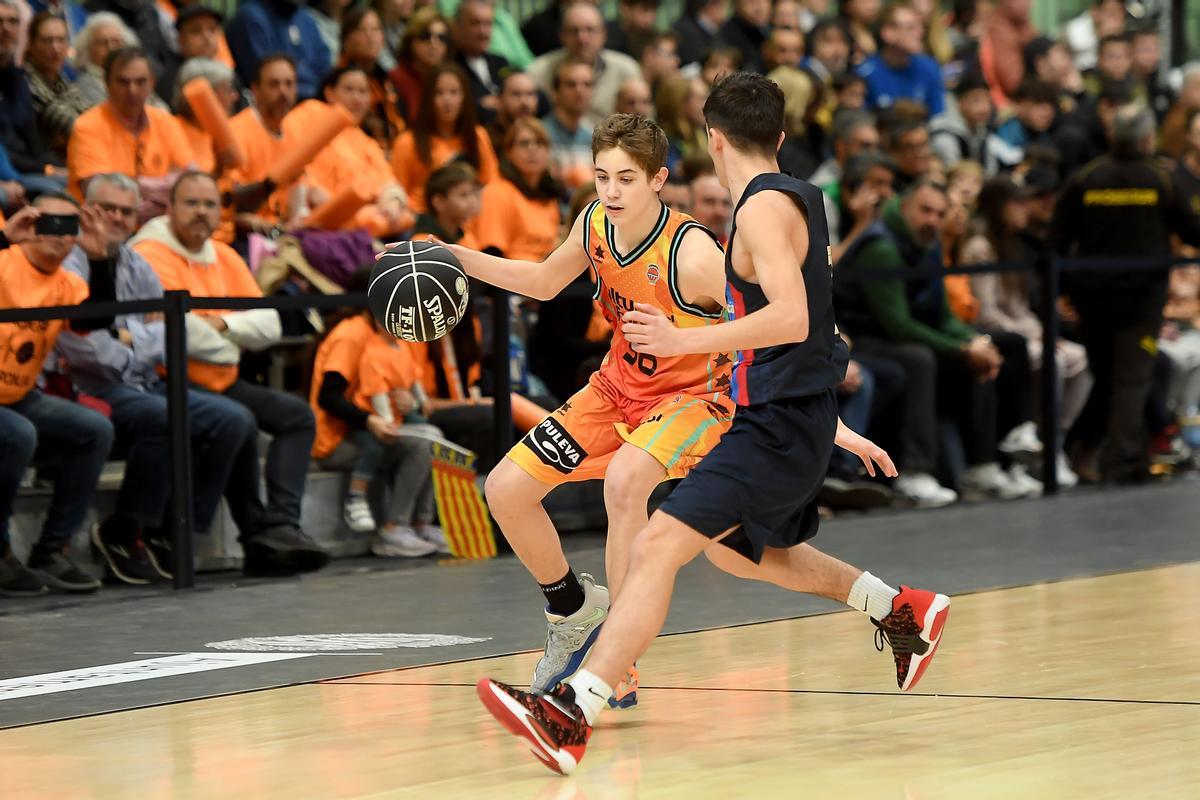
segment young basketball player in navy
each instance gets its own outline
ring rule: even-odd
[[[827,228],[821,192],[812,185],[779,173],[775,155],[783,139],[783,94],[764,76],[736,72],[715,85],[704,107],[711,152],[721,184],[731,189],[736,210],[725,261],[729,322],[693,330],[675,327],[661,311],[642,305],[624,315],[623,334],[637,352],[667,357],[688,353],[737,350],[731,398],[739,405],[730,430],[662,505],[636,539],[621,595],[616,599],[584,669],[549,693],[521,691],[484,677],[476,688],[487,709],[513,733],[526,739],[539,760],[554,771],[569,773],[582,757],[596,718],[629,664],[642,655],[665,622],[677,570],[701,553],[731,573],[844,602],[868,615],[877,630],[877,647],[888,641],[893,652],[898,686],[913,689],[936,650],[949,609],[949,597],[903,586],[899,590],[804,543],[817,532],[818,516],[815,501],[835,442],[879,465],[888,476],[896,473],[887,454],[840,423],[833,389],[842,379],[849,356],[834,324]]]

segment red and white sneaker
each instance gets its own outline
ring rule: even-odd
[[[571,773],[581,760],[593,729],[574,700],[574,690],[568,685],[558,685],[551,694],[523,691],[488,678],[481,678],[476,686],[478,696],[490,713],[513,734],[527,740],[534,755],[549,769],[565,775]]]
[[[907,691],[912,689],[920,679],[937,649],[949,612],[950,598],[944,595],[901,585],[900,592],[893,601],[893,610],[882,620],[871,620],[876,627],[876,648],[882,652],[885,640],[892,649],[896,667],[897,682],[900,689]]]

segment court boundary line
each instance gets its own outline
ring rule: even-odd
[[[447,666],[534,653],[539,649],[524,649],[509,652],[429,663],[387,668],[326,678],[320,678],[176,699],[35,721],[7,724],[0,723],[0,732],[42,725],[59,723],[200,701],[219,699],[268,691],[294,688],[302,686],[347,685],[351,679],[388,673],[398,673],[418,669]],[[1128,575],[1199,564],[1200,561],[1174,561],[1132,569],[1123,569],[1086,575],[1078,575],[1031,583],[975,589],[957,593],[952,597],[963,597],[986,593],[1008,591],[1035,586],[1048,585],[1072,581]],[[852,608],[842,607],[825,611],[704,628],[691,629],[662,634],[658,638],[739,628],[853,612]],[[355,685],[390,685],[385,683],[363,682]],[[879,693],[889,696],[896,693]]]
[[[1128,698],[1106,698],[1016,695],[915,692],[820,689],[780,689],[745,687],[652,686],[646,685],[638,688],[656,691],[674,691],[817,695],[832,696],[891,697],[917,697],[938,699],[1044,701],[1091,703],[1110,703],[1143,705],[1200,706],[1200,700],[1152,700]],[[474,687],[474,683],[463,683],[334,681],[324,681],[321,685],[354,686],[393,686],[461,688]]]

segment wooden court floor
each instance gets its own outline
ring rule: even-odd
[[[609,798],[899,798],[1200,798],[1200,638],[1196,633],[1200,563],[956,597],[940,652],[916,695],[896,693],[890,656],[875,651],[869,622],[852,612],[663,637],[642,661],[643,705],[635,711],[605,713],[581,768],[570,778],[554,777],[484,713],[472,685],[484,673],[517,683],[527,681],[535,653],[396,671],[0,731],[0,796],[46,800],[130,798],[532,798],[536,800],[603,800]]]

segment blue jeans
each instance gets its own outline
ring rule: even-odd
[[[125,475],[116,504],[116,511],[149,529],[162,526],[170,494],[166,386],[160,383],[147,392],[122,384],[113,385],[98,395],[112,407],[112,421],[116,432],[118,450],[125,453]],[[197,531],[209,531],[239,453],[256,444],[257,426],[254,417],[244,406],[220,396],[204,392],[188,391],[188,409],[191,438],[194,524]]]
[[[104,416],[78,404],[34,390],[15,404],[0,407],[0,553],[9,550],[9,522],[22,476],[36,456],[38,463],[58,467],[52,499],[37,546],[46,551],[60,550],[82,525],[93,497],[94,491],[114,438],[113,426]]]

